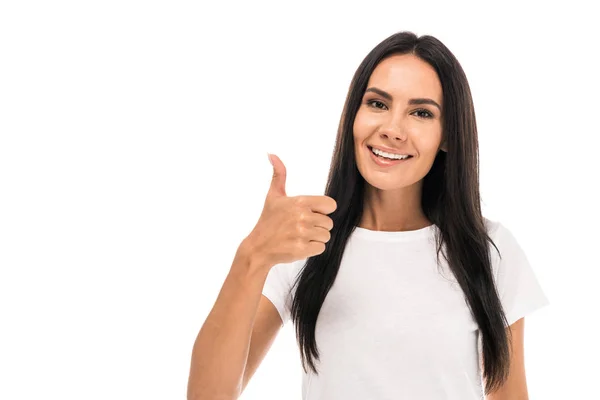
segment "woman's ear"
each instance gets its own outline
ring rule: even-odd
[[[438,151],[440,150],[446,152],[447,152],[447,134],[445,133],[442,134],[441,142],[440,147],[439,145]]]
[[[440,146],[440,150],[446,152],[447,152],[447,147],[446,142],[443,142]]]

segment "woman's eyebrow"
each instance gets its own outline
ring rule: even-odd
[[[408,103],[411,105],[429,104],[430,105],[436,106],[441,113],[441,106],[435,101],[429,98],[412,98],[414,99],[409,99]],[[378,88],[374,87],[369,87],[371,88],[366,89],[365,93],[367,92],[371,92],[375,93],[388,100],[388,101],[392,101],[392,96],[388,93]]]

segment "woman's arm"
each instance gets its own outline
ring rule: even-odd
[[[505,384],[496,391],[486,396],[486,400],[529,400],[528,396],[524,360],[524,317],[515,322],[508,328],[512,333],[511,359],[509,376]]]

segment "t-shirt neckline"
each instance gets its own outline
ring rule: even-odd
[[[357,237],[371,240],[384,241],[405,241],[428,237],[432,234],[435,228],[435,223],[420,229],[405,231],[376,231],[356,226],[352,234]]]

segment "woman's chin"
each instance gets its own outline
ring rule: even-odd
[[[383,177],[375,177],[371,176],[365,179],[368,184],[375,189],[378,189],[384,191],[398,190],[412,186],[414,182],[407,182],[403,179],[394,179],[393,175]]]

